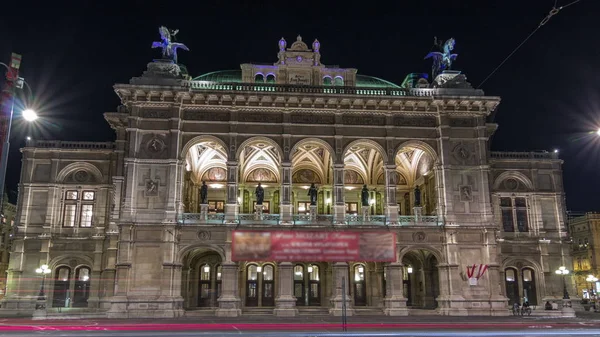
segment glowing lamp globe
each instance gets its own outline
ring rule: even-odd
[[[30,109],[25,109],[27,110],[23,110],[22,114],[24,119],[30,122],[36,120],[38,117],[37,113],[34,110]]]
[[[597,133],[600,137],[600,129],[599,130],[598,128]]]

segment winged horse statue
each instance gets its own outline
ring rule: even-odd
[[[445,43],[438,41],[437,37],[434,37],[434,45],[439,48],[442,52],[431,52],[426,55],[424,59],[433,58],[432,73],[432,81],[439,74],[445,70],[450,69],[453,61],[457,58],[458,54],[452,54],[452,50],[454,49],[455,41],[453,38],[448,39]]]
[[[177,65],[177,49],[189,51],[188,47],[181,43],[172,42],[172,40],[178,32],[178,30],[171,31],[164,26],[160,26],[159,29],[159,33],[161,37],[161,42],[152,42],[152,48],[162,48],[162,58],[171,60]]]

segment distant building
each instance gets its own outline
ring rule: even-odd
[[[16,205],[10,203],[8,195],[5,194],[3,201],[4,204],[2,208],[3,212],[0,216],[0,299],[4,298],[6,287],[6,281],[10,255],[12,237],[16,212]]]
[[[489,117],[501,100],[472,87],[459,71],[446,71],[434,78],[412,73],[401,85],[357,73],[357,69],[322,65],[318,40],[309,48],[299,36],[288,48],[286,40],[279,40],[277,62],[269,64],[242,64],[238,70],[212,72],[191,78],[181,66],[164,60],[151,62],[143,75],[113,86],[123,105],[104,116],[117,135],[114,142],[29,141],[24,149],[13,254],[10,262],[8,291],[1,307],[10,313],[31,312],[41,283],[34,270],[45,263],[52,271],[46,282],[48,310],[66,307],[103,313],[108,317],[169,317],[201,315],[234,316],[270,313],[279,316],[341,314],[345,299],[348,314],[408,315],[411,310],[430,309],[441,315],[508,315],[510,303],[527,301],[535,306],[562,298],[562,279],[553,273],[560,265],[572,269],[566,228],[562,164],[556,152],[491,152],[489,141],[498,126]],[[270,250],[252,253],[271,244],[245,243],[249,258],[233,259],[235,230],[258,231],[262,239],[274,231],[366,238],[355,246],[344,246],[338,262],[298,258],[273,258]],[[206,203],[201,203],[202,181],[209,185]],[[310,184],[315,183],[319,190],[309,197]],[[308,249],[289,249],[296,254],[309,254]],[[376,241],[396,235],[396,241]],[[385,56],[380,62],[396,63]],[[255,193],[260,182],[264,193]],[[377,256],[389,256],[383,263]]]
[[[578,297],[587,298],[593,293],[596,293],[600,288],[600,282],[593,283],[585,280],[591,275],[600,279],[600,213],[589,212],[577,217],[574,217],[569,220],[569,225],[572,243],[572,251],[574,278],[577,293]]]

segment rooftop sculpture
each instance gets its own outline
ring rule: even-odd
[[[455,41],[453,38],[448,39],[444,44],[442,41],[438,41],[437,37],[434,37],[434,46],[439,48],[440,52],[431,52],[426,55],[424,59],[433,58],[432,73],[432,81],[441,73],[445,70],[449,70],[451,67],[453,61],[457,58],[458,54],[452,54],[452,50],[454,49]]]
[[[172,61],[173,63],[177,64],[177,49],[181,48],[184,50],[189,51],[188,47],[181,43],[172,42],[172,40],[179,31],[177,30],[170,30],[164,26],[160,26],[159,29],[159,33],[161,37],[161,42],[152,42],[152,48],[162,48],[162,55],[163,59]]]

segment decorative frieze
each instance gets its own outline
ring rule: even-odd
[[[292,123],[303,124],[335,124],[335,117],[333,114],[329,115],[306,114],[301,114],[292,114],[290,117]]]
[[[476,119],[472,118],[451,118],[449,122],[449,125],[453,127],[475,127],[476,125]]]
[[[171,115],[169,111],[153,110],[146,110],[142,111],[141,116],[143,118],[145,118],[164,119],[166,119],[172,116],[169,115]]]
[[[248,112],[238,113],[238,122],[246,122],[269,123],[283,123],[283,114],[256,113]]]
[[[381,126],[386,124],[386,120],[385,116],[380,116],[358,115],[343,115],[342,120],[343,124],[350,125],[372,125]]]
[[[437,124],[436,118],[432,116],[433,117],[423,116],[416,116],[412,117],[406,116],[396,116],[393,120],[394,126],[402,126],[425,127],[435,127]]]
[[[224,122],[230,120],[229,112],[199,111],[185,111],[184,115],[184,119],[190,120],[207,121],[220,121]]]

